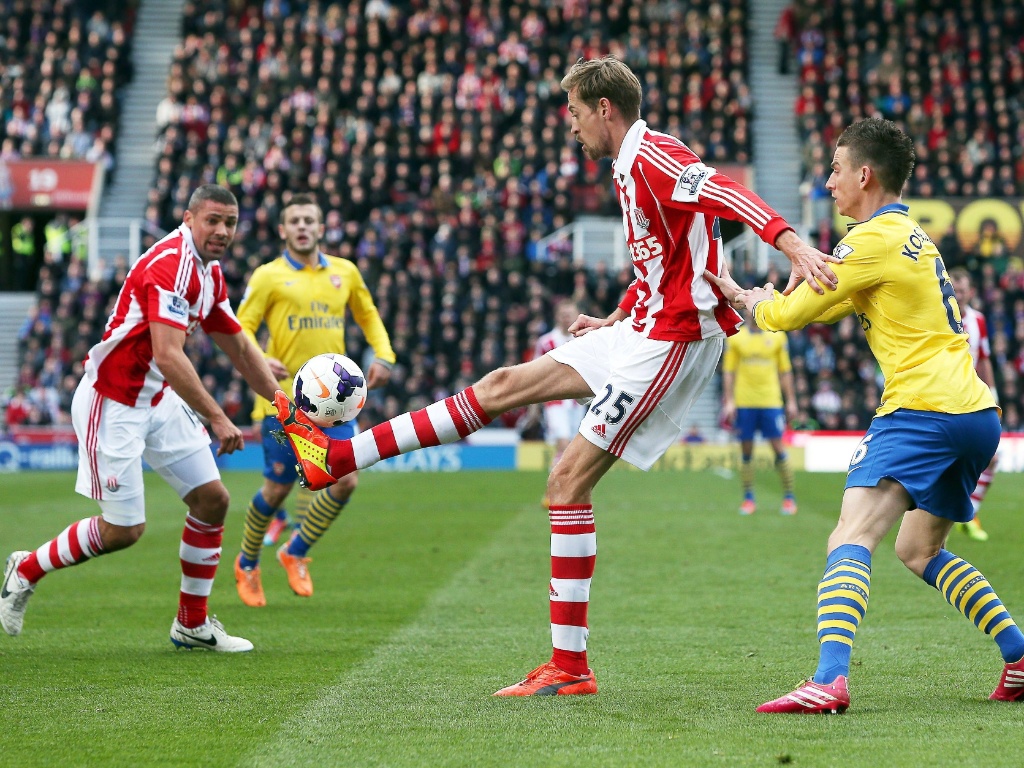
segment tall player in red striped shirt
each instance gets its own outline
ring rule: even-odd
[[[464,391],[417,412],[403,414],[348,441],[327,440],[279,391],[277,398],[280,419],[299,459],[300,469],[310,487],[320,487],[352,471],[397,454],[460,439],[508,409],[552,400],[593,398],[576,435],[549,476],[547,490],[551,530],[550,620],[553,656],[518,683],[496,692],[498,696],[594,694],[598,689],[586,655],[588,595],[596,557],[595,519],[591,502],[594,485],[620,457],[645,471],[679,438],[688,408],[711,378],[721,357],[725,336],[734,334],[742,318],[702,275],[705,268],[717,274],[724,270],[718,216],[745,222],[768,243],[782,249],[794,264],[794,284],[801,276],[833,287],[835,279],[824,255],[803,242],[777,213],[750,191],[705,165],[679,139],[651,130],[640,117],[641,85],[629,67],[613,58],[577,62],[560,83],[567,92],[572,133],[590,159],[614,158],[613,179],[636,277],[616,311],[604,319],[580,315],[569,329],[573,340],[525,364],[498,369]]]
[[[970,273],[961,266],[948,271],[959,308],[965,332],[968,336],[969,349],[979,377],[989,387],[998,404],[998,394],[996,389],[987,324],[983,314],[970,305],[975,295]],[[994,477],[998,461],[997,453],[980,476],[976,487],[971,496],[971,502],[976,516],[968,523],[958,523],[956,527],[975,541],[983,542],[988,540],[989,536],[980,523],[978,515],[982,503]]]
[[[206,184],[193,193],[182,225],[143,254],[128,273],[101,340],[87,353],[84,376],[73,398],[72,417],[79,447],[77,492],[97,500],[102,514],[76,522],[34,551],[16,551],[8,557],[0,592],[0,623],[10,636],[21,632],[26,605],[38,581],[48,573],[133,545],[142,536],[145,526],[143,459],[175,489],[189,509],[179,550],[182,573],[178,614],[171,626],[170,639],[178,647],[236,652],[252,650],[250,641],[227,634],[220,622],[207,615],[207,602],[220,557],[224,521],[230,499],[209,446],[211,439],[196,413],[206,418],[219,442],[218,456],[243,448],[243,436],[204,387],[184,350],[185,339],[199,326],[224,350],[249,384],[264,397],[272,397],[278,385],[259,349],[245,336],[230,307],[219,261],[232,241],[238,219],[238,204],[229,190]]]

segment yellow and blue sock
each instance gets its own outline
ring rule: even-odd
[[[754,500],[753,488],[755,476],[755,469],[752,460],[752,454],[744,454],[741,456],[740,475],[745,500]]]
[[[814,682],[821,684],[831,684],[839,675],[848,676],[853,643],[856,631],[867,610],[870,586],[871,554],[867,548],[858,545],[846,544],[836,548],[828,557],[824,574],[818,589],[817,633],[820,646],[819,664],[813,678]]]
[[[340,500],[336,499],[330,494],[329,489],[324,489],[314,497],[296,533],[290,540],[286,551],[291,555],[298,557],[305,557],[309,549],[324,535],[331,524],[338,516],[348,501],[348,497]]]
[[[1014,663],[1024,657],[1024,636],[983,574],[967,561],[943,549],[928,563],[923,576],[924,580],[939,591],[948,602],[984,633],[992,636],[999,648],[1005,662]]]
[[[775,466],[780,477],[784,498],[794,499],[794,476],[792,467],[788,460],[788,454],[784,452],[779,454],[776,459]]]
[[[305,488],[299,487],[296,493],[293,515],[294,516],[293,525],[296,530],[300,527],[317,492]]]
[[[277,510],[265,501],[261,491],[258,491],[251,500],[247,510],[244,524],[240,563],[241,567],[250,569],[258,565],[263,544],[263,539]]]

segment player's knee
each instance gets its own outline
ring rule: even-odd
[[[201,521],[212,524],[220,524],[225,519],[230,501],[230,496],[226,487],[220,482],[214,482],[201,487],[193,499],[185,499],[189,504],[191,514]]]
[[[501,403],[509,389],[510,379],[509,368],[503,367],[490,372],[473,386],[473,391],[482,408],[486,411],[493,407],[495,403]]]
[[[546,491],[546,496],[550,504],[566,504],[578,501],[580,491],[577,473],[573,472],[570,466],[571,462],[559,461],[551,470],[548,476]]]
[[[923,546],[919,543],[903,541],[897,538],[895,549],[897,556],[906,567],[918,577],[922,577],[928,564],[938,553],[938,547],[932,546]]]
[[[282,505],[290,492],[292,485],[266,481],[261,490],[261,494],[266,504],[271,507],[276,509]]]
[[[135,544],[143,535],[145,528],[145,523],[126,526],[112,524],[101,519],[99,524],[101,541],[105,552],[111,552],[127,548]]]

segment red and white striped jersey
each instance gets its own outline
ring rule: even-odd
[[[982,313],[969,306],[965,308],[962,321],[965,332],[968,336],[969,349],[976,369],[982,361],[990,358],[991,352],[986,320]]]
[[[770,246],[790,225],[753,192],[704,164],[687,146],[673,136],[650,130],[644,120],[639,120],[628,130],[613,166],[614,185],[622,210],[624,232],[636,276],[619,307],[627,313],[635,331],[654,340],[687,341],[735,333],[742,320],[717,289],[703,277],[704,269],[722,275],[722,244],[718,217],[745,222]]]
[[[554,328],[539,337],[535,347],[534,358],[538,358],[567,342],[573,338],[566,330],[559,328]],[[570,399],[568,400],[556,400],[545,403],[545,406],[552,406],[557,407],[575,405],[575,400]]]
[[[224,278],[218,261],[203,263],[195,247],[190,228],[183,224],[158,242],[138,259],[129,271],[107,323],[101,341],[91,348],[85,361],[85,379],[103,396],[130,406],[154,406],[159,402],[168,384],[154,362],[150,329],[150,323],[162,323],[183,329],[189,336],[200,324],[206,332],[239,333],[241,328],[230,306]]]

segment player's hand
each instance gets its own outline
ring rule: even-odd
[[[223,413],[210,420],[210,426],[219,442],[217,456],[232,453],[245,447],[242,431],[226,417]]]
[[[736,407],[734,401],[728,400],[723,403],[720,413],[720,422],[727,424],[732,425],[736,412]]]
[[[575,337],[579,337],[599,328],[608,326],[614,324],[610,319],[598,318],[582,314],[580,314],[576,320],[566,330]]]
[[[367,390],[385,386],[389,380],[391,371],[388,367],[377,362],[371,364],[367,377]]]
[[[703,274],[705,278],[719,289],[728,302],[737,310],[745,308],[741,297],[745,292],[733,279],[727,269],[724,269],[721,278],[706,269]]]
[[[271,357],[266,357],[265,359],[275,379],[281,381],[290,378],[290,372],[279,359]]]
[[[787,426],[795,420],[798,414],[798,410],[795,403],[791,402],[787,402],[784,409],[787,422]]]
[[[826,288],[833,291],[838,286],[838,279],[828,263],[840,263],[840,258],[822,252],[805,242],[791,230],[787,230],[776,239],[775,247],[784,253],[792,265],[790,279],[782,295],[789,295],[804,279],[817,294],[824,294]]]

